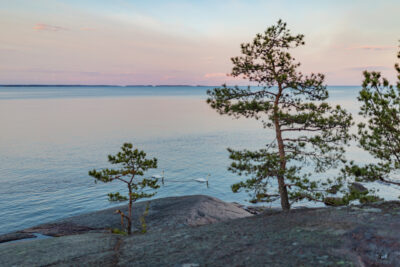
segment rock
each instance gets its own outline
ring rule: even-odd
[[[90,233],[33,241],[19,242],[12,244],[0,243],[0,266],[7,266],[118,266],[195,266],[364,266],[397,266],[400,261],[399,249],[400,245],[400,224],[400,201],[367,205],[363,204],[358,210],[351,207],[339,208],[301,209],[291,212],[282,212],[274,214],[264,214],[195,227],[185,227],[129,236],[101,233]],[[366,207],[375,208],[373,213]]]
[[[350,191],[353,191],[357,193],[364,194],[368,193],[369,192],[367,188],[361,184],[356,182],[355,182],[351,184],[350,185],[349,187]]]
[[[32,234],[28,233],[14,232],[16,233],[12,233],[1,235],[0,236],[0,243],[7,242],[24,239],[31,238],[35,238],[36,236]]]
[[[257,215],[258,214],[265,212],[267,210],[271,210],[265,207],[257,206],[243,206],[243,210],[244,209],[250,213],[253,214]]]
[[[0,244],[0,266],[25,266],[66,265],[73,262],[77,263],[80,262],[79,266],[94,266],[95,261],[98,265],[107,266],[112,266],[114,253],[113,249],[117,244],[118,240],[118,236],[109,234],[87,234],[68,236],[57,238],[44,239],[35,241],[28,241],[13,243],[4,243]],[[13,254],[8,256],[2,253]],[[76,258],[80,260],[72,260]]]
[[[132,211],[133,213],[133,225],[135,229],[141,229],[140,218],[144,212],[148,202],[149,206],[149,210],[148,214],[145,218],[148,232],[164,231],[174,229],[190,226],[197,226],[214,223],[251,216],[252,214],[232,203],[227,203],[213,197],[201,195],[192,195],[194,196],[171,197],[156,199],[148,201],[134,203]],[[115,210],[120,209],[126,214],[128,210],[127,204],[125,205],[95,212],[84,214],[29,228],[18,232],[19,239],[31,237],[28,234],[37,233],[55,237],[69,235],[80,234],[90,232],[100,232],[106,230],[117,228],[121,228],[120,219],[120,215],[115,213]],[[10,239],[0,235],[0,241]]]
[[[61,223],[56,223],[42,224],[42,225],[30,228],[20,231],[20,233],[39,233],[43,235],[55,237],[85,233],[95,229],[85,226],[83,226],[68,222],[59,222]]]
[[[178,228],[186,226],[197,226],[250,216],[253,215],[231,203],[227,203],[213,197],[201,195],[192,195],[194,196],[170,197],[157,199],[135,203],[132,210],[133,214],[133,221],[134,227],[140,229],[141,225],[139,219],[145,211],[147,203],[149,204],[149,211],[145,219],[148,231],[161,231]],[[69,223],[95,229],[120,228],[120,215],[115,213],[115,209],[119,209],[126,214],[128,213],[127,205],[117,207],[64,219],[56,223]]]
[[[362,209],[364,210],[362,211],[368,212],[381,213],[382,211],[381,209],[377,208],[370,207],[366,207]]]

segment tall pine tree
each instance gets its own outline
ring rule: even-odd
[[[208,91],[208,103],[221,114],[237,117],[255,118],[262,121],[264,127],[274,131],[275,139],[264,148],[256,151],[228,149],[232,163],[229,170],[240,175],[251,176],[246,180],[232,185],[232,189],[235,193],[242,189],[250,191],[254,202],[261,201],[272,201],[280,198],[282,209],[290,210],[291,203],[304,199],[315,201],[323,201],[328,192],[335,193],[342,185],[342,180],[334,179],[319,180],[311,178],[311,174],[303,170],[304,165],[312,165],[317,173],[325,172],[328,168],[335,167],[343,159],[344,147],[351,138],[348,132],[352,122],[352,116],[339,106],[333,107],[323,101],[328,98],[327,88],[324,84],[324,75],[320,74],[303,75],[299,70],[300,63],[296,62],[289,52],[290,49],[304,45],[304,35],[292,35],[286,24],[280,20],[275,25],[270,27],[262,34],[257,34],[253,41],[241,45],[242,56],[232,58],[233,67],[231,75],[235,77],[242,77],[257,86],[244,89],[236,86],[232,88],[225,86]],[[278,191],[274,188],[277,181]]]

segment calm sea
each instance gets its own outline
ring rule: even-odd
[[[196,194],[208,194],[224,200],[245,203],[248,198],[246,193],[233,194],[229,186],[241,179],[226,170],[229,163],[227,147],[239,149],[244,148],[255,149],[264,146],[272,137],[272,132],[262,129],[260,122],[249,120],[238,120],[219,115],[205,103],[207,87],[0,87],[0,234],[78,214],[103,209],[112,206],[107,200],[106,193],[120,190],[125,193],[125,188],[118,183],[104,184],[95,184],[92,178],[87,175],[89,169],[108,167],[107,155],[116,153],[123,142],[131,142],[137,147],[146,151],[148,156],[159,158],[159,168],[148,172],[149,175],[165,173],[165,185],[159,189],[156,197],[174,196]],[[356,98],[360,87],[330,87],[331,101],[342,105],[356,115],[359,107]],[[370,161],[369,157],[354,146],[349,151],[349,156],[359,161]],[[397,197],[399,190],[382,186],[381,193],[388,199]],[[204,178],[210,173],[209,187],[194,181],[195,178]],[[273,203],[272,207],[280,204]]]

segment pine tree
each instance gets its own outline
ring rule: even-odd
[[[314,165],[316,173],[322,173],[329,168],[334,167],[343,160],[344,147],[351,138],[348,132],[352,122],[352,116],[339,106],[332,107],[324,101],[328,98],[327,88],[324,84],[324,75],[320,74],[303,75],[298,69],[300,65],[289,53],[289,49],[304,45],[304,35],[292,35],[288,29],[286,23],[279,20],[276,25],[270,27],[262,34],[257,34],[252,43],[241,44],[242,55],[231,59],[234,66],[231,75],[235,77],[242,77],[257,86],[244,89],[237,86],[231,88],[225,85],[208,91],[208,103],[221,114],[236,117],[254,118],[263,122],[263,127],[274,131],[276,139],[261,150],[254,151],[244,150],[239,152],[229,148],[230,157],[233,161],[229,170],[240,175],[251,176],[247,180],[232,185],[233,192],[237,192],[242,189],[251,192],[253,202],[264,201],[272,201],[280,197],[282,209],[290,210],[291,203],[304,199],[315,201],[323,201],[327,191],[333,193],[343,186],[342,180],[338,179],[315,180],[310,177],[311,173],[307,173],[302,169],[306,165]],[[277,193],[271,191],[275,183],[277,180],[278,188]]]
[[[381,181],[390,184],[400,185],[400,181],[394,181],[389,178],[390,173],[400,169],[400,65],[396,62],[395,67],[397,74],[397,81],[396,85],[391,85],[387,79],[383,77],[380,72],[372,71],[363,71],[364,79],[358,99],[361,103],[361,107],[360,114],[368,121],[358,124],[359,143],[362,148],[376,158],[378,162],[360,166],[351,161],[344,171],[348,175],[355,176],[356,180],[364,182]],[[400,60],[400,49],[396,57]]]
[[[121,223],[123,228],[124,217],[127,221],[126,231],[129,236],[132,230],[132,204],[139,199],[152,197],[156,192],[148,193],[142,191],[147,188],[154,189],[159,188],[158,181],[157,179],[140,177],[150,168],[157,168],[157,158],[150,159],[146,159],[146,152],[137,149],[133,149],[133,145],[130,143],[124,143],[121,148],[121,152],[119,152],[115,155],[109,155],[108,160],[110,163],[122,166],[118,169],[108,169],[108,168],[98,171],[94,169],[89,171],[89,175],[95,178],[95,181],[100,181],[106,183],[117,181],[125,183],[128,189],[128,196],[124,196],[117,192],[108,194],[109,200],[112,201],[128,201],[128,215],[124,214],[121,210],[116,210],[121,216]]]

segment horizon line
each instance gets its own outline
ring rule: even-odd
[[[110,84],[0,84],[0,87],[49,87],[53,86],[58,87],[220,87],[223,85],[201,85],[181,84],[154,84],[156,85],[148,84],[149,85],[141,84],[126,85]],[[342,85],[327,85],[325,86],[347,87],[352,87],[361,86],[363,85],[346,85],[340,84]],[[235,87],[233,86],[246,87],[250,85],[248,85],[225,85],[228,87]],[[251,85],[251,87],[256,87],[255,85]]]

